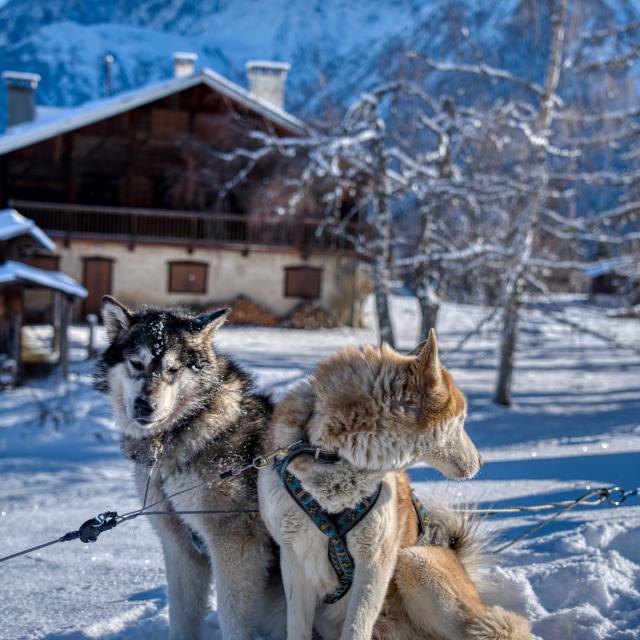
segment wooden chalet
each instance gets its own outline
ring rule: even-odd
[[[98,312],[101,295],[112,294],[131,304],[205,304],[245,295],[283,315],[302,300],[314,300],[333,311],[344,322],[352,322],[358,287],[357,260],[348,245],[316,235],[323,185],[311,185],[293,216],[286,212],[292,188],[289,184],[292,162],[276,152],[261,154],[252,132],[259,131],[278,137],[307,135],[309,127],[281,107],[287,65],[251,63],[252,92],[207,69],[196,73],[188,55],[176,60],[176,75],[172,79],[73,108],[39,111],[33,100],[38,77],[22,73],[6,73],[11,127],[0,138],[0,206],[11,206],[40,226],[56,243],[57,264],[52,266],[79,280],[89,292],[82,304],[76,305],[76,318]]]

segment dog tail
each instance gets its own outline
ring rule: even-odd
[[[481,584],[487,568],[493,563],[489,549],[494,538],[482,525],[483,519],[465,514],[463,509],[456,509],[446,506],[429,506],[429,540],[431,544],[452,549],[463,567],[476,585]]]
[[[512,612],[505,610],[498,606],[488,608],[479,616],[470,623],[468,630],[468,636],[470,640],[531,640],[531,632],[530,625],[526,619]]]
[[[465,513],[464,508],[453,508],[441,505],[430,508],[430,521],[429,526],[432,543],[448,548],[454,551],[458,560],[477,588],[481,588],[486,578],[488,568],[495,563],[495,555],[489,551],[496,539],[483,525],[483,518]],[[531,631],[529,622],[520,615],[497,606],[487,607],[469,622],[466,638],[470,640],[531,640]]]

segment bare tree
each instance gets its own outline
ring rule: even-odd
[[[638,160],[637,141],[639,108],[625,108],[619,113],[609,112],[606,99],[594,104],[587,115],[573,93],[561,99],[563,74],[576,84],[603,64],[577,55],[582,46],[565,40],[571,0],[549,1],[550,38],[543,85],[488,65],[420,60],[426,71],[423,82],[397,80],[377,87],[359,97],[336,128],[318,130],[303,138],[279,138],[264,132],[253,132],[247,149],[236,149],[226,154],[230,161],[242,160],[236,178],[243,181],[265,154],[276,153],[292,160],[293,171],[288,172],[289,212],[294,213],[320,180],[324,188],[316,191],[326,214],[318,230],[348,239],[360,256],[370,265],[381,340],[394,344],[388,300],[390,283],[398,277],[410,287],[420,303],[423,335],[436,323],[441,296],[459,299],[463,291],[472,291],[500,309],[502,326],[495,401],[510,404],[521,310],[530,304],[532,294],[549,300],[554,289],[569,286],[569,275],[607,262],[597,251],[602,246],[629,270],[629,258],[639,245],[632,222],[638,211],[638,170],[624,170]],[[486,95],[462,98],[428,92],[428,72],[449,77],[470,75],[487,84]],[[495,83],[507,83],[513,90],[497,98],[490,92]],[[602,186],[607,196],[591,200],[588,193]],[[639,31],[634,28],[622,27],[624,38]],[[606,157],[609,169],[603,170],[596,161]],[[616,189],[626,191],[614,207]],[[589,43],[605,36],[594,34]]]
[[[608,209],[617,185],[632,185],[638,171],[621,172],[620,166],[629,165],[634,153],[633,149],[624,153],[624,141],[637,134],[637,107],[618,113],[617,122],[608,127],[597,126],[617,119],[607,112],[607,100],[594,105],[601,112],[584,117],[579,105],[560,97],[560,79],[573,63],[565,39],[569,0],[555,0],[549,3],[550,41],[543,86],[520,78],[507,71],[480,64],[441,63],[427,58],[424,62],[442,76],[469,75],[512,84],[515,89],[512,98],[483,112],[477,107],[473,110],[482,127],[510,161],[509,166],[488,165],[486,150],[479,146],[482,136],[472,136],[471,160],[461,164],[455,157],[452,164],[463,179],[456,184],[467,194],[466,203],[479,210],[488,224],[465,227],[463,237],[467,247],[447,251],[436,243],[424,244],[417,253],[427,266],[425,272],[432,281],[438,265],[445,265],[448,274],[473,271],[490,284],[500,273],[503,283],[498,303],[502,310],[502,324],[495,400],[502,405],[510,403],[520,315],[525,294],[534,294],[547,299],[552,294],[549,285],[564,281],[564,286],[569,286],[566,274],[604,265],[596,250],[601,245],[617,257],[616,266],[629,269],[634,262],[630,257],[638,237],[630,223],[638,209],[629,193],[622,194],[622,204]],[[423,209],[438,218],[423,225],[422,241],[433,236],[434,225],[446,224],[450,203],[437,201],[428,189]],[[589,202],[585,193],[601,185],[610,191],[599,203]],[[627,63],[638,51],[637,44],[614,58],[615,64]],[[492,225],[491,209],[504,211],[499,220],[505,231]],[[610,170],[593,169],[593,158],[608,160]],[[616,32],[627,36],[640,30],[633,25],[620,27]],[[582,66],[591,70],[601,68],[604,63],[592,61]],[[586,81],[572,69],[574,83]],[[456,185],[455,176],[449,176],[448,189]],[[450,240],[451,233],[447,238],[449,247],[461,239]]]

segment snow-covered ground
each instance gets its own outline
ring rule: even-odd
[[[410,469],[419,495],[496,507],[544,502],[578,496],[588,487],[615,484],[631,487],[640,485],[640,357],[575,333],[541,313],[530,313],[524,323],[512,409],[499,408],[490,402],[496,363],[496,327],[469,341],[460,353],[452,348],[486,311],[478,308],[449,304],[443,311],[440,328],[442,358],[470,399],[469,431],[487,462],[477,479],[464,483],[450,483],[423,466]],[[117,439],[106,400],[90,388],[91,362],[81,361],[86,330],[73,328],[76,361],[72,380],[65,385],[52,379],[0,394],[0,555],[51,539],[77,527],[88,518],[104,510],[128,511],[138,505],[127,463],[120,457]],[[640,500],[632,498],[623,507],[578,508],[538,534],[502,553],[487,582],[486,599],[526,614],[533,622],[536,635],[547,640],[616,640],[640,638]],[[148,524],[142,517],[104,534],[95,545],[67,542],[0,565],[0,639],[40,638],[77,640],[90,638],[135,640],[168,637],[167,597],[160,548]],[[223,328],[217,344],[254,372],[261,387],[279,396],[322,358],[341,346],[376,340],[372,330],[303,331],[249,328]],[[570,310],[572,318],[636,347],[640,344],[640,323],[636,320],[606,319],[587,307],[576,305]],[[394,300],[394,320],[401,348],[413,348],[417,329],[415,301],[409,299]],[[518,535],[540,517],[493,517],[485,525],[506,541]],[[211,638],[219,638],[214,611],[207,620]]]

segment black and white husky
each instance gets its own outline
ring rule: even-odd
[[[273,409],[269,398],[254,391],[250,377],[228,358],[215,352],[211,339],[226,319],[226,309],[195,317],[169,309],[149,309],[133,312],[110,296],[102,300],[102,314],[110,343],[98,361],[95,384],[111,401],[116,421],[122,432],[122,451],[135,465],[135,477],[141,496],[145,494],[151,466],[157,460],[148,486],[147,505],[199,484],[196,489],[173,496],[154,509],[172,513],[149,517],[161,539],[167,571],[171,640],[199,639],[212,578],[216,586],[219,622],[224,640],[250,640],[256,636],[259,621],[269,621],[271,630],[260,629],[260,633],[284,638],[284,608],[275,548],[258,513],[236,513],[258,509],[255,469],[221,482],[218,474],[262,453],[262,438]],[[221,511],[237,511],[230,514],[176,514],[185,511]],[[199,551],[194,544],[194,539],[205,544]]]

